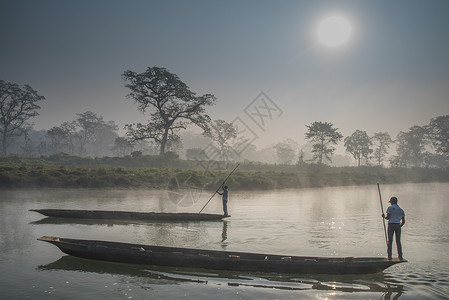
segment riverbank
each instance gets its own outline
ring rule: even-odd
[[[216,189],[231,170],[215,170],[160,168],[93,167],[85,166],[55,166],[43,164],[3,163],[0,167],[0,189],[31,188],[47,187],[52,188],[129,188],[177,189],[188,188]],[[449,170],[421,168],[390,168],[368,167],[330,167],[308,166],[287,171],[277,170],[272,166],[269,171],[252,170],[252,164],[241,164],[238,170],[228,179],[227,184],[231,186],[233,190],[262,190],[292,188],[327,187],[332,186],[367,185],[379,183],[386,184],[428,182],[449,182]]]

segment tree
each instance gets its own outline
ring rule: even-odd
[[[74,154],[74,148],[73,139],[75,135],[75,125],[71,122],[65,122],[59,126],[55,126],[50,129],[46,132],[46,137],[49,141],[48,145],[50,152],[54,153],[63,152]]]
[[[378,166],[381,166],[383,161],[384,161],[385,157],[388,153],[389,147],[392,142],[393,142],[388,132],[379,132],[374,134],[372,138],[373,142],[376,147],[374,150],[374,158],[376,159]]]
[[[362,157],[368,160],[369,156],[373,151],[371,148],[372,144],[373,144],[367,133],[364,131],[356,130],[352,135],[345,138],[344,143],[347,152],[351,153],[358,163],[358,166],[360,166]]]
[[[25,128],[23,131],[23,135],[24,139],[23,144],[20,148],[24,154],[29,155],[33,153],[35,147],[34,146],[33,142],[30,137],[29,135],[32,129],[30,128]]]
[[[80,130],[77,130],[76,135],[79,145],[79,154],[87,154],[87,147],[89,144],[94,155],[97,155],[101,153],[101,149],[110,149],[112,146],[114,141],[117,136],[116,131],[119,129],[113,121],[105,122],[102,117],[90,111],[85,111],[87,112],[77,114],[77,118],[74,122],[74,125]]]
[[[230,153],[232,144],[230,143],[237,138],[237,129],[234,125],[223,120],[215,120],[208,126],[204,129],[203,135],[211,139],[212,143],[216,145],[219,151],[219,155],[222,161],[225,161],[225,157]]]
[[[95,139],[89,145],[90,155],[95,156],[101,156],[108,155],[112,152],[111,148],[113,147],[115,140],[118,136],[117,132],[118,128],[114,121],[108,121],[101,124],[97,129],[95,133]]]
[[[424,153],[424,159],[423,157],[425,167],[444,168],[445,168],[449,167],[449,160],[447,155],[438,154],[434,153],[433,153],[428,152]]]
[[[128,97],[133,99],[138,105],[138,109],[143,113],[151,109],[150,117],[147,125],[137,124],[127,124],[128,136],[136,140],[143,139],[152,139],[160,145],[160,154],[164,154],[166,150],[167,141],[179,139],[177,130],[182,129],[186,129],[188,125],[192,123],[204,128],[211,118],[205,113],[205,107],[213,105],[216,99],[213,95],[207,94],[200,96],[196,96],[185,83],[180,80],[178,76],[170,72],[164,68],[150,67],[144,72],[139,74],[128,70],[122,74],[123,79],[128,82],[125,86],[131,90],[131,92]]]
[[[15,138],[13,137],[21,136],[26,128],[30,126],[27,122],[30,119],[38,115],[37,111],[41,108],[37,103],[45,99],[45,97],[39,95],[33,88],[28,85],[24,85],[23,88],[16,84],[6,82],[0,79],[0,142],[3,155],[7,153],[7,149]]]
[[[95,133],[100,124],[104,123],[103,118],[94,113],[90,111],[85,111],[87,112],[77,114],[77,118],[74,122],[75,125],[81,129],[77,132],[77,136],[79,141],[79,154],[86,154],[86,145],[90,142],[94,140]]]
[[[449,115],[444,115],[446,116],[441,116],[431,119],[430,123],[428,126],[428,131],[429,137],[434,147],[436,152],[446,156],[449,160]]]
[[[61,130],[65,133],[65,140],[64,142],[67,148],[67,153],[72,154],[76,153],[75,152],[76,145],[75,145],[77,137],[75,120],[70,122],[66,121],[67,122],[63,122],[60,126]]]
[[[161,122],[150,122],[147,124],[137,123],[129,124],[125,124],[126,135],[127,139],[131,142],[136,142],[148,140],[153,140],[153,142],[159,145],[163,144],[164,135]],[[164,148],[164,152],[171,147],[168,147],[177,140],[177,135],[173,131],[174,130],[170,130],[164,140],[165,145]],[[160,151],[160,145],[159,148]]]
[[[333,124],[328,122],[315,122],[310,125],[306,125],[308,131],[306,134],[306,138],[312,142],[312,150],[313,156],[312,160],[317,160],[320,165],[323,163],[323,158],[331,161],[330,157],[336,149],[332,146],[337,144],[343,137],[339,132],[337,128],[333,128]]]
[[[114,144],[112,148],[111,149],[115,155],[119,156],[123,156],[128,154],[132,151],[134,146],[132,142],[131,142],[127,139],[123,137],[118,137],[114,140]]]
[[[393,158],[396,166],[406,167],[406,166],[410,165],[418,167],[423,165],[424,159],[424,155],[425,147],[428,143],[427,136],[428,133],[426,128],[419,126],[413,126],[406,132],[400,132],[397,136],[397,157]]]
[[[47,131],[46,136],[48,138],[49,142],[49,146],[52,152],[55,153],[60,152],[64,152],[65,148],[65,141],[67,136],[63,129],[61,127],[55,126],[53,127]]]
[[[283,142],[277,143],[274,147],[278,160],[279,164],[292,164],[293,161],[296,155],[296,149],[300,147],[299,146],[296,142],[290,139],[288,139]]]
[[[303,150],[301,148],[298,155],[298,158],[297,165],[301,167],[302,166],[306,165],[307,164],[305,160],[305,154]]]

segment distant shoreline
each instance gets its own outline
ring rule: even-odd
[[[0,162],[0,189],[63,188],[118,188],[129,189],[138,188],[171,189],[196,188],[211,190],[216,189],[227,175],[229,170],[211,171],[196,169],[156,168],[98,167],[67,165],[56,166],[44,164],[16,163],[8,163]],[[284,171],[282,166],[265,171],[258,170],[251,165],[242,164],[238,170],[228,179],[227,184],[231,186],[233,190],[261,190],[342,186],[374,185],[378,183],[385,184],[411,183],[449,182],[449,170],[441,169],[417,168],[342,167],[335,167],[311,166]]]

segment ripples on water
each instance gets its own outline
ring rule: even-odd
[[[114,223],[83,220],[58,220],[41,217],[27,210],[31,208],[67,208],[173,212],[187,209],[175,207],[162,198],[160,192],[148,191],[47,190],[30,193],[19,191],[4,193],[0,205],[1,244],[0,275],[3,296],[12,299],[46,299],[50,297],[70,299],[105,299],[190,298],[209,299],[213,297],[252,299],[426,299],[449,299],[449,255],[446,251],[449,237],[448,204],[449,184],[383,186],[384,199],[396,194],[407,215],[407,223],[403,230],[403,247],[408,263],[394,266],[379,274],[358,276],[292,275],[209,271],[205,270],[139,266],[90,261],[63,255],[56,247],[36,241],[37,236],[47,235],[120,241],[136,243],[235,251],[241,251],[297,255],[336,256],[385,256],[385,241],[376,187],[355,187],[297,190],[257,193],[231,193],[230,206],[232,218],[221,222],[196,222]],[[208,206],[205,212],[222,212],[218,198]],[[190,207],[188,211],[198,211],[198,207]]]
[[[219,272],[185,268],[181,269],[170,267],[162,267],[154,266],[150,268],[132,265],[128,265],[103,262],[94,262],[69,256],[64,256],[57,261],[37,268],[38,270],[45,271],[72,271],[116,275],[133,278],[135,283],[142,287],[154,284],[181,284],[190,283],[204,285],[211,287],[218,287],[222,286],[235,287],[247,287],[267,289],[271,290],[302,291],[308,290],[327,291],[335,291],[355,293],[357,292],[364,293],[372,292],[379,293],[403,293],[403,286],[395,282],[387,283],[388,278],[381,274],[358,276],[330,276],[322,275],[306,276],[258,273],[247,273],[224,271]]]

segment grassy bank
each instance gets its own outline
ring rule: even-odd
[[[227,175],[230,170],[214,171],[207,171],[200,169],[152,168],[124,167],[110,167],[63,165],[56,166],[42,162],[33,164],[20,162],[0,163],[0,189],[45,187],[58,188],[142,188],[173,189],[185,187],[196,187],[214,190]],[[300,168],[296,166],[288,166],[287,171],[281,165],[278,170],[272,165],[268,171],[254,170],[254,164],[242,164],[239,168],[229,179],[227,183],[235,190],[243,190],[297,188],[358,185],[367,185],[379,183],[387,184],[411,182],[449,182],[449,171],[441,169],[427,169],[423,168],[403,169],[397,169],[370,167],[330,167],[308,166]]]

